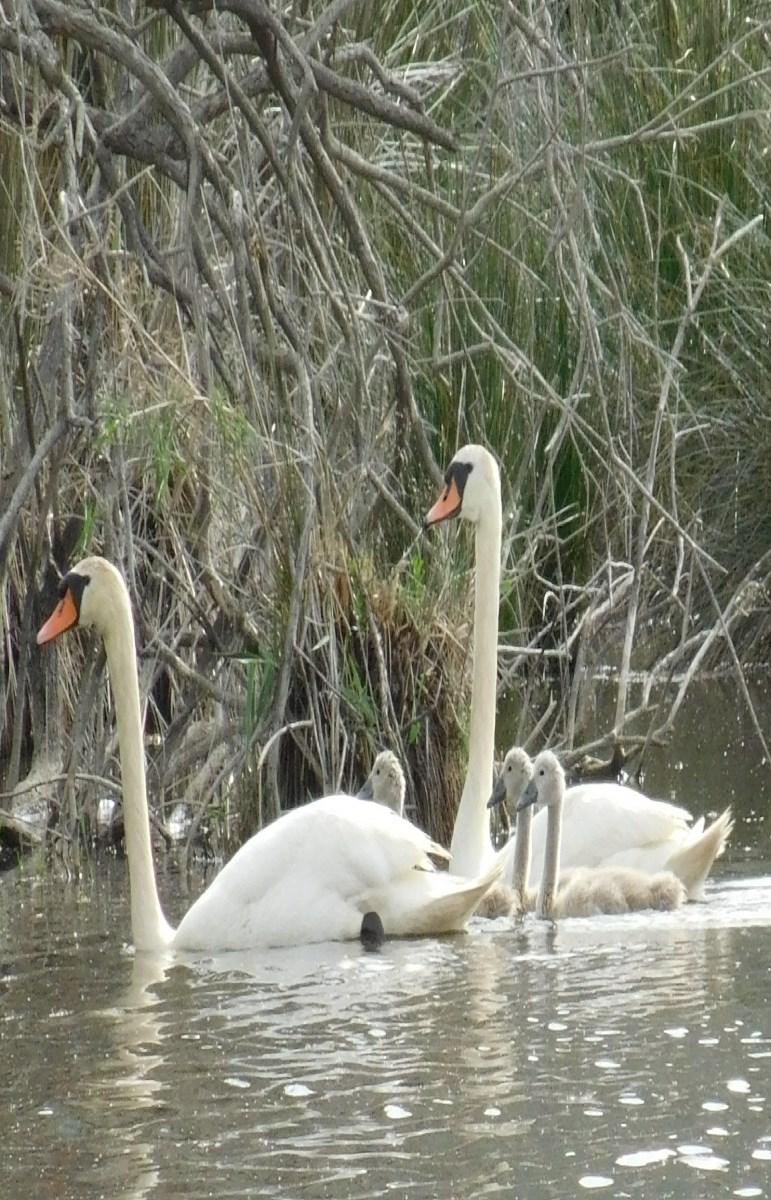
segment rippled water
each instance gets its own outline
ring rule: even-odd
[[[749,878],[729,863],[710,885],[708,903],[676,913],[564,922],[555,929],[529,918],[523,925],[476,921],[467,936],[388,943],[378,955],[342,944],[167,962],[128,951],[129,921],[122,864],[114,863],[75,885],[16,871],[0,877],[0,1101],[5,1112],[0,1172],[3,1198],[182,1197],[479,1197],[497,1194],[528,1200],[596,1193],[612,1197],[679,1198],[771,1195],[771,878],[767,861]],[[170,913],[185,908],[179,878],[161,881]]]

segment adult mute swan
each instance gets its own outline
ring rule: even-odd
[[[404,774],[400,761],[393,752],[386,750],[378,754],[373,764],[370,774],[357,795],[361,799],[374,801],[390,809],[400,816],[404,815],[405,792],[406,788]]]
[[[479,445],[469,444],[457,452],[446,471],[444,490],[424,519],[426,528],[458,515],[475,525],[475,586],[472,684],[468,766],[451,841],[451,869],[459,875],[472,876],[487,868],[494,859],[486,802],[492,791],[497,680],[497,647],[501,544],[501,498],[499,469],[491,453]]]
[[[123,790],[124,823],[129,872],[133,940],[137,950],[224,950],[360,938],[364,913],[376,912],[387,935],[432,934],[460,930],[500,871],[497,865],[476,880],[462,879],[434,870],[429,855],[449,856],[424,833],[384,807],[342,795],[328,796],[286,813],[243,845],[173,930],[163,914],[158,895],[151,848],[133,622],[127,589],[118,569],[100,557],[81,560],[61,581],[58,606],[36,636],[40,645],[75,626],[94,626],[104,640],[116,712]]]
[[[472,685],[468,768],[451,840],[451,865],[454,872],[470,877],[486,867],[493,857],[487,803],[492,787],[497,679],[497,651],[501,542],[501,503],[500,474],[495,459],[483,446],[471,444],[459,449],[446,470],[444,490],[423,521],[426,527],[459,515],[475,524],[475,593]],[[705,831],[703,819],[689,826],[690,815],[684,810],[613,783],[589,783],[567,789],[563,826],[562,858],[564,866],[621,865],[652,872],[666,867],[675,871],[688,888],[689,899],[702,899],[704,883],[716,856],[721,853],[733,824],[728,810]],[[533,822],[533,862],[542,862],[546,833],[546,814],[538,813]],[[512,838],[497,854],[504,867],[502,883],[511,886],[514,868],[514,848]]]
[[[536,914],[545,919],[627,913],[647,909],[671,910],[680,906],[687,899],[686,888],[672,871],[662,871],[652,874],[626,867],[575,868],[565,876],[560,876],[560,853],[562,814],[565,792],[564,772],[556,756],[550,751],[542,751],[532,764],[532,777],[517,804],[518,817],[538,800],[544,805],[547,816],[547,834],[544,861],[535,908]]]

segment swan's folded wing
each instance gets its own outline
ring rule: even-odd
[[[418,867],[422,873],[434,871],[429,855],[442,850],[425,833],[387,808],[347,796],[330,796],[290,811],[251,838],[224,867],[184,917],[174,938],[177,947],[196,948],[278,944],[357,936],[361,914],[356,901],[362,894],[385,888]]]
[[[373,886],[382,886],[415,868],[430,871],[435,870],[430,856],[448,859],[449,853],[411,822],[385,807],[365,805],[346,795],[337,795],[324,798],[305,808],[313,810],[313,819],[320,824],[336,864],[333,877],[337,886],[350,887],[352,895]]]

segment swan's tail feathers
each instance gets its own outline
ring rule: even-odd
[[[409,934],[426,935],[460,931],[479,906],[488,892],[498,884],[502,870],[502,864],[495,863],[488,871],[474,879],[444,876],[448,884],[452,881],[453,886],[432,898],[428,899],[411,914]]]
[[[682,880],[672,870],[664,870],[651,876],[649,882],[650,908],[661,911],[672,911],[680,907],[687,899],[687,889]]]
[[[673,872],[685,884],[689,900],[704,900],[704,885],[715,859],[723,853],[734,824],[732,813],[729,807],[697,837],[672,855],[665,864],[664,869]]]

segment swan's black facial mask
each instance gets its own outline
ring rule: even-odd
[[[72,593],[77,609],[79,616],[81,607],[84,590],[90,582],[90,576],[84,575],[71,571],[64,577],[60,583],[58,591],[59,597],[62,598],[68,590]]]
[[[51,615],[37,634],[37,643],[42,644],[53,640],[61,634],[74,627],[79,623],[82,598],[85,587],[90,581],[90,577],[71,572],[61,580],[58,590],[59,602]]]
[[[453,461],[448,468],[445,477],[445,489],[425,518],[423,526],[427,527],[456,516],[461,512],[466,483],[473,469],[473,464]]]

